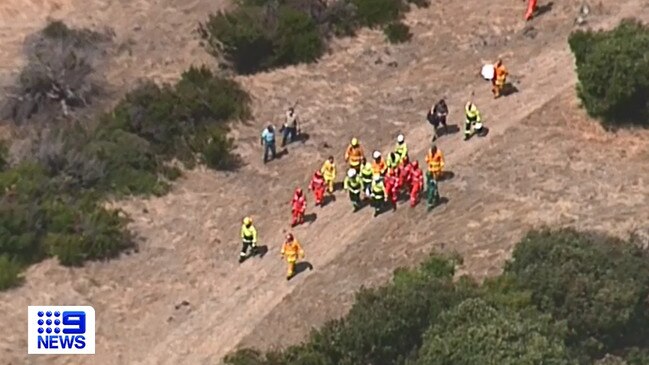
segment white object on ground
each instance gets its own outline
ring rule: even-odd
[[[490,64],[487,64],[482,67],[481,74],[485,80],[492,80],[495,74],[495,70],[494,66]]]

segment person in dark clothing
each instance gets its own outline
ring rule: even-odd
[[[433,125],[435,129],[435,134],[437,135],[439,127],[442,127],[443,132],[446,132],[447,124],[448,107],[447,106],[444,99],[440,99],[439,102],[434,105],[434,107],[429,110],[427,115],[427,119],[429,123]]]
[[[293,142],[299,133],[298,120],[297,114],[295,112],[294,107],[290,107],[286,113],[286,117],[284,125],[279,129],[283,136],[282,141],[282,148],[288,143]]]

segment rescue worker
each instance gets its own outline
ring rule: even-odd
[[[531,20],[533,17],[534,12],[537,10],[537,0],[528,0],[528,4],[526,13],[525,14],[524,19],[527,21]]]
[[[507,70],[503,64],[501,59],[498,59],[494,66],[494,76],[492,80],[492,92],[495,98],[500,97],[503,89],[506,82],[506,78],[508,74]]]
[[[373,175],[379,175],[382,177],[384,176],[387,170],[387,166],[385,162],[382,157],[381,153],[379,151],[375,151],[373,152],[373,156],[374,162],[373,160],[372,165]]]
[[[347,176],[345,177],[343,185],[345,190],[348,190],[349,196],[354,208],[354,213],[360,208],[361,202],[360,193],[362,188],[362,184],[361,176],[351,167],[347,172]]]
[[[267,163],[271,159],[275,159],[276,155],[275,138],[275,133],[273,125],[268,125],[263,131],[261,137],[261,145],[264,146],[264,155],[263,160],[264,164]],[[270,159],[269,158],[270,154]]]
[[[254,254],[257,249],[257,233],[256,228],[253,226],[251,217],[244,217],[241,229],[242,248],[241,250],[239,260],[239,264],[246,260],[245,259],[249,257],[248,251],[250,250],[250,254]]]
[[[432,210],[440,201],[440,197],[438,189],[438,185],[436,180],[430,172],[426,174],[426,185],[427,203],[427,207],[428,211]]]
[[[361,164],[360,176],[363,186],[365,198],[367,199],[371,197],[371,187],[373,179],[373,173],[372,164],[370,163],[363,157]]]
[[[468,140],[473,134],[480,134],[482,131],[482,127],[481,116],[479,111],[475,105],[470,101],[468,101],[465,106],[465,116],[464,141]]]
[[[282,144],[281,146],[284,147],[288,143],[292,143],[299,134],[298,116],[295,112],[294,107],[289,107],[286,113],[285,121],[283,125],[280,129],[280,131],[283,135]]]
[[[319,205],[322,206],[324,201],[324,195],[326,187],[324,178],[322,173],[318,169],[314,174],[308,188],[314,192],[315,200],[315,205]]]
[[[300,244],[295,238],[292,233],[286,235],[286,239],[282,246],[281,251],[281,258],[286,260],[288,267],[286,278],[286,280],[290,280],[295,274],[295,270],[298,259],[302,259],[306,256]]]
[[[292,220],[291,225],[294,226],[300,224],[304,222],[304,216],[306,208],[306,199],[301,188],[297,187],[295,191],[292,201]]]
[[[334,161],[334,157],[330,155],[326,161],[323,164],[320,170],[324,178],[325,183],[327,187],[327,191],[332,194],[334,190],[334,183],[336,176],[336,167]]]
[[[399,166],[400,160],[400,156],[395,152],[390,152],[388,155],[386,166],[388,170],[388,171],[393,170],[394,170]]]
[[[397,203],[399,192],[398,177],[396,174],[395,170],[389,169],[386,174],[384,180],[384,184],[386,192],[387,198],[386,200],[390,201],[394,212],[397,208]]]
[[[425,160],[428,166],[428,170],[436,180],[440,180],[442,176],[445,163],[443,154],[440,149],[438,149],[434,143],[427,154]]]
[[[411,165],[412,169],[410,183],[411,187],[410,194],[410,204],[412,208],[418,203],[419,199],[419,195],[423,187],[423,174],[420,168],[419,169],[418,161],[414,160]]]
[[[375,208],[374,217],[378,216],[383,208],[385,203],[387,200],[387,196],[385,187],[383,179],[380,175],[375,175],[373,179],[371,191],[372,191],[372,196],[374,208]]]
[[[395,147],[395,151],[394,151],[397,155],[399,162],[398,160],[399,164],[403,158],[408,154],[408,150],[407,145],[405,142],[405,138],[403,134],[399,134],[397,137],[397,143]]]
[[[399,170],[399,185],[401,189],[406,189],[404,190],[409,191],[410,184],[410,177],[412,170],[412,164],[409,160],[408,154],[402,160],[401,166]]]
[[[360,163],[364,156],[364,151],[357,138],[352,138],[352,139],[345,153],[345,160],[349,165],[350,167],[356,169],[358,172],[360,168]]]

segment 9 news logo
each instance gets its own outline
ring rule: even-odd
[[[28,306],[28,354],[95,354],[95,312],[93,307],[89,306]]]

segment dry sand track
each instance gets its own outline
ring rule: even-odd
[[[408,15],[416,37],[411,44],[391,48],[386,56],[381,34],[365,31],[356,39],[338,41],[334,53],[315,65],[294,67],[240,79],[255,97],[256,122],[235,128],[240,152],[250,163],[236,174],[193,171],[166,197],[120,203],[133,215],[132,229],[144,238],[139,253],[106,263],[92,263],[81,269],[63,269],[50,260],[31,268],[25,286],[0,295],[0,321],[18,329],[0,342],[0,357],[9,363],[88,364],[213,364],[239,344],[267,347],[298,342],[311,327],[345,312],[357,288],[386,281],[394,268],[420,261],[431,249],[458,250],[466,259],[463,270],[479,277],[496,273],[513,245],[527,229],[545,224],[572,225],[625,235],[639,223],[648,221],[646,176],[649,151],[646,132],[628,132],[615,136],[607,135],[578,111],[573,95],[574,71],[566,41],[578,3],[574,0],[556,6],[533,23],[538,33],[533,40],[524,34],[518,2],[498,5],[489,23],[466,3],[444,0]],[[404,130],[410,149],[420,161],[431,137],[422,113],[440,95],[447,96],[454,122],[461,119],[459,110],[472,90],[492,132],[487,138],[462,142],[460,134],[443,137],[439,143],[456,178],[441,184],[441,192],[450,202],[431,213],[405,207],[374,219],[367,208],[353,215],[344,194],[337,193],[338,201],[316,211],[316,222],[294,229],[315,269],[287,283],[283,279],[284,267],[277,253],[289,218],[289,199],[296,184],[305,186],[311,173],[326,156],[333,153],[339,160],[349,138],[357,134],[368,149],[392,146],[394,135]],[[24,311],[15,310],[34,303],[93,304],[97,313],[97,355],[92,358],[25,358]],[[266,166],[261,165],[257,135],[263,124],[295,100],[300,100],[299,110],[311,139],[289,148],[289,154]],[[519,92],[501,100],[490,99],[489,88],[476,75],[481,59],[491,59],[503,54]],[[271,249],[263,259],[253,259],[240,266],[236,263],[240,218],[251,212],[263,241]],[[646,15],[648,10],[638,1],[604,1],[590,20],[606,27],[631,14]],[[484,44],[483,36],[498,33]],[[174,307],[185,299],[190,305]]]

